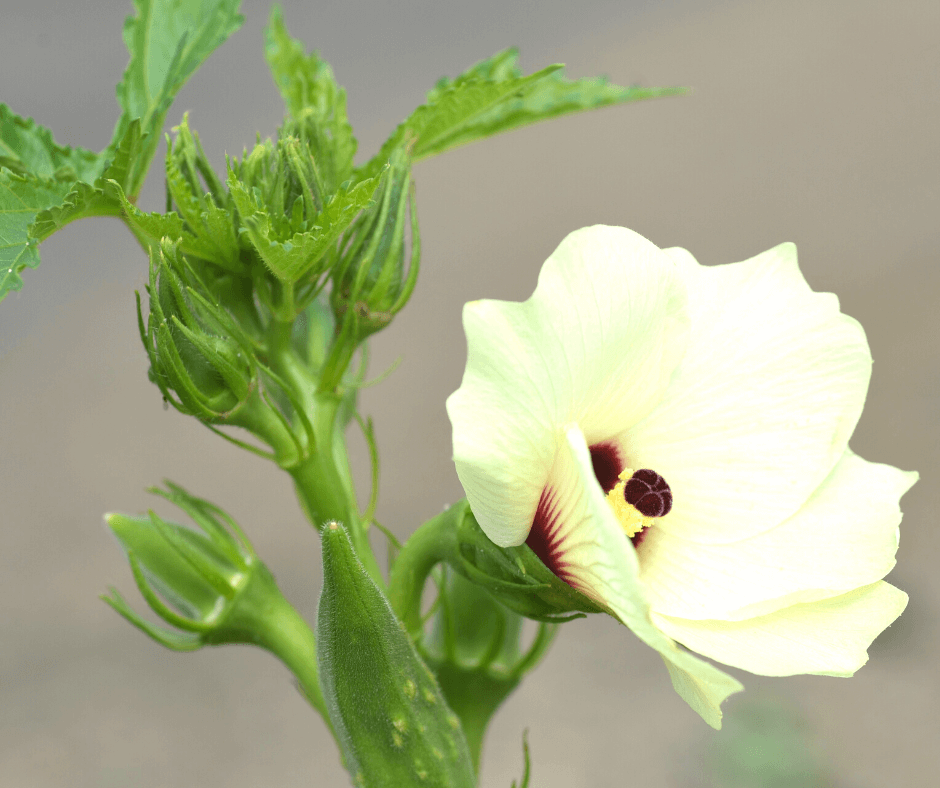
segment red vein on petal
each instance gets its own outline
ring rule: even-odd
[[[574,586],[574,576],[570,569],[570,564],[564,560],[563,540],[561,536],[561,523],[556,490],[547,487],[542,493],[526,543],[547,567],[557,576],[570,585]]]

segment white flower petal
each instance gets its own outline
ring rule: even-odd
[[[674,618],[653,613],[652,618],[658,627],[684,645],[715,660],[762,675],[783,676],[805,673],[838,676],[850,676],[868,660],[867,649],[875,638],[900,615],[907,603],[907,594],[885,582],[881,581],[837,597],[789,607],[764,616],[742,621],[696,621]]]
[[[553,502],[551,518],[535,527],[547,526],[550,532],[544,540],[552,545],[553,556],[546,563],[570,584],[608,610],[646,643],[660,652],[669,670],[674,687],[681,697],[713,727],[720,727],[721,715],[720,705],[729,695],[742,689],[740,683],[720,670],[679,647],[653,624],[639,577],[639,566],[632,545],[617,522],[595,479],[586,440],[578,426],[572,425],[565,431],[565,439],[559,447],[549,484]]]
[[[738,620],[760,616],[788,606],[836,596],[883,579],[894,566],[901,513],[898,500],[916,482],[918,474],[867,461],[847,450],[832,472],[797,513],[770,530],[738,542],[717,545],[692,542],[653,526],[639,547],[641,574],[653,609],[660,614],[682,618]]]
[[[475,301],[464,306],[464,325],[468,342],[468,363],[461,386],[448,400],[447,409],[453,425],[454,457],[459,476],[480,526],[494,542],[504,546],[520,544],[526,537],[553,460],[560,425],[577,421],[591,444],[613,437],[644,417],[656,405],[684,351],[687,326],[684,289],[671,258],[647,240],[627,229],[597,226],[570,233],[543,266],[535,293],[525,302]]]
[[[669,250],[685,280],[692,323],[688,348],[661,402],[649,416],[621,437],[629,467],[649,467],[663,475],[674,492],[674,507],[659,527],[678,537],[705,544],[730,543],[762,532],[796,512],[829,473],[843,453],[863,407],[872,363],[864,333],[858,322],[840,312],[835,295],[812,292],[798,270],[794,245],[785,243],[748,261],[724,266],[701,267],[686,251]]]

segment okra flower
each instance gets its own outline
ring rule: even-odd
[[[461,387],[448,399],[457,472],[482,530],[500,547],[527,543],[554,573],[611,613],[663,656],[676,690],[711,726],[720,727],[722,701],[742,685],[687,650],[761,675],[850,675],[867,660],[867,647],[904,609],[908,597],[881,579],[892,569],[898,542],[899,498],[916,480],[916,474],[865,461],[847,447],[864,403],[872,364],[862,326],[841,312],[835,295],[811,291],[798,269],[795,246],[785,243],[742,263],[703,267],[684,249],[661,249],[628,229],[596,226],[571,233],[544,264],[533,296],[521,303],[487,300],[468,303],[463,314],[469,358]]]

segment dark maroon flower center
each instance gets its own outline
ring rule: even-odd
[[[642,469],[635,472],[627,482],[624,488],[624,499],[646,517],[663,517],[671,510],[673,499],[671,490],[665,479],[658,473],[650,469]]]

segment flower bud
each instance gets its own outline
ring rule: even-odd
[[[231,197],[207,160],[197,134],[191,131],[188,124],[188,118],[185,114],[181,123],[175,130],[176,136],[174,140],[167,139],[166,173],[167,195],[167,213],[172,209],[183,219],[180,250],[192,257],[210,262],[227,272],[242,276],[247,275],[247,267],[242,260],[234,222],[234,208]]]
[[[104,518],[127,554],[138,588],[153,611],[175,629],[158,626],[140,617],[114,588],[102,599],[135,626],[166,647],[179,651],[195,650],[205,645],[258,642],[251,625],[246,625],[245,611],[256,609],[268,599],[281,598],[269,572],[258,559],[244,534],[232,518],[210,503],[194,497],[178,486],[168,483],[168,491],[152,490],[178,506],[192,518],[199,530],[165,521],[151,511],[148,516],[136,517],[110,513]]]
[[[228,182],[230,193],[238,214],[240,243],[248,259],[256,261],[252,271],[256,280],[267,277],[282,285],[295,286],[316,292],[321,289],[337,258],[337,243],[363,209],[370,204],[382,174],[357,180],[351,179],[336,187],[324,180],[309,144],[296,124],[288,123],[281,131],[276,145],[269,140],[259,143],[239,161],[230,160]]]
[[[181,411],[209,422],[226,423],[257,387],[257,371],[250,340],[228,313],[205,292],[175,244],[164,238],[160,246],[151,250],[149,294],[150,298],[150,315],[145,329],[138,296],[138,313],[141,336],[151,363],[149,374],[152,381],[158,385],[165,399]]]
[[[359,215],[345,236],[342,255],[334,270],[331,303],[339,325],[353,325],[351,335],[356,344],[388,325],[409,299],[417,280],[420,256],[420,242],[409,157],[404,149],[396,149],[392,154],[374,205]],[[405,272],[406,220],[410,212],[411,247],[409,269]]]

